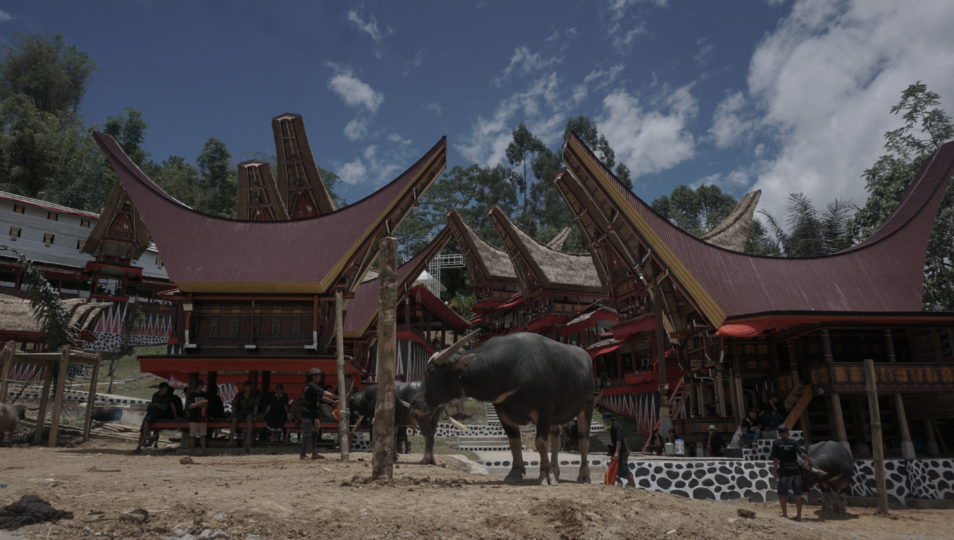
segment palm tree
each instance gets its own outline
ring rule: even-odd
[[[827,204],[824,212],[820,216],[811,200],[802,193],[791,193],[789,197],[787,224],[788,230],[784,229],[773,216],[764,210],[759,211],[766,217],[768,224],[774,235],[780,251],[787,257],[813,257],[831,254],[849,247],[852,243],[851,236],[848,232],[847,227],[850,217],[857,208],[851,201],[837,199]]]
[[[24,282],[29,286],[30,301],[34,316],[39,323],[47,351],[56,351],[62,346],[72,344],[76,338],[76,330],[70,323],[70,315],[60,298],[58,293],[43,276],[21,252],[7,246],[0,246],[0,250],[9,251],[13,253],[22,267]]]

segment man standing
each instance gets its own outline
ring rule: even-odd
[[[780,438],[773,441],[770,457],[773,461],[773,472],[778,484],[778,494],[782,512],[782,517],[788,517],[787,510],[787,501],[790,490],[796,502],[797,514],[794,521],[801,521],[802,505],[802,478],[800,468],[797,460],[800,455],[809,465],[813,466],[801,443],[789,437],[789,430],[787,426],[781,425],[776,429]]]
[[[301,423],[302,432],[301,436],[300,459],[305,460],[307,454],[311,451],[311,459],[321,459],[317,449],[320,432],[319,424],[320,420],[320,403],[329,404],[335,403],[334,396],[319,385],[319,381],[323,381],[323,372],[318,368],[311,368],[306,375],[306,382],[301,407]]]
[[[186,409],[189,422],[189,447],[190,453],[194,453],[196,439],[199,438],[201,448],[204,454],[207,444],[207,420],[208,396],[205,390],[205,382],[198,380],[192,392],[188,394],[186,404]]]
[[[610,454],[617,460],[617,480],[625,478],[627,480],[630,487],[635,488],[635,478],[628,465],[628,448],[620,425],[615,422],[613,415],[609,412],[604,412],[603,417],[604,423],[610,432],[611,444],[610,446],[611,450]]]
[[[705,449],[706,455],[710,457],[722,457],[725,444],[724,440],[721,435],[717,431],[716,426],[710,424],[708,427],[708,434]]]
[[[254,436],[254,422],[258,407],[258,397],[254,391],[253,385],[251,381],[245,381],[243,384],[243,390],[234,397],[232,401],[232,414],[230,426],[230,431],[227,446],[231,447],[235,446],[235,442],[233,438],[236,434],[238,425],[243,423],[244,431],[244,448],[246,453],[250,453]]]

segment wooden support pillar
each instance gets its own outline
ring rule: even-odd
[[[83,441],[88,443],[91,427],[93,410],[96,399],[97,382],[101,359],[102,358],[97,358],[92,365],[92,370],[89,391],[87,399],[87,405],[85,413],[83,436]]]
[[[832,393],[828,395],[832,422],[833,422],[836,440],[843,446],[850,451],[850,444],[848,443],[845,425],[841,398],[838,393]]]
[[[876,498],[878,505],[878,514],[888,514],[888,503],[884,465],[883,439],[879,404],[877,390],[877,376],[872,359],[864,359],[864,369],[866,392],[868,400],[869,414],[871,425],[871,431],[873,462],[876,484]]]
[[[380,267],[380,297],[378,327],[378,350],[377,375],[378,393],[375,409],[375,420],[372,430],[373,447],[372,474],[373,479],[385,478],[389,480],[393,477],[393,463],[395,451],[395,434],[394,427],[396,334],[396,240],[392,237],[384,237],[379,242],[378,258]]]
[[[702,417],[706,416],[705,405],[705,389],[704,382],[701,382],[696,385],[698,396],[697,398],[696,409],[697,416]]]
[[[894,398],[895,409],[898,421],[901,439],[901,451],[903,459],[915,459],[916,456],[912,440],[902,396],[900,393],[895,393]]]
[[[804,439],[807,445],[812,443],[811,426],[808,409],[806,408],[799,420],[799,429],[802,431]],[[793,429],[793,426],[789,426],[790,429]]]
[[[889,362],[896,362],[896,356],[893,339],[892,333],[892,329],[884,329],[885,350],[888,363]]]
[[[342,291],[338,288],[335,292],[335,322],[337,382],[339,407],[338,430],[340,457],[341,461],[348,461],[350,450],[349,423],[349,414],[345,373],[344,350],[344,332],[343,323],[344,301]]]
[[[270,390],[271,383],[270,382],[271,371],[263,371],[261,374],[261,391],[263,395],[267,394]]]
[[[7,399],[9,372],[12,366],[15,355],[16,345],[16,341],[9,341],[0,352],[0,403],[6,403]]]
[[[50,388],[52,384],[55,363],[52,361],[46,361],[43,363],[44,369],[44,383],[41,392],[39,410],[38,409],[36,430],[34,434],[34,444],[39,445],[42,441],[42,431],[48,410]]]
[[[187,396],[195,390],[197,383],[199,379],[199,375],[197,372],[189,373],[187,384],[186,392]]]
[[[715,378],[716,400],[717,400],[716,407],[718,415],[723,417],[727,416],[727,412],[725,398],[725,392],[723,376],[723,369],[717,369]]]
[[[833,362],[833,356],[831,343],[829,331],[826,329],[822,329],[820,333],[821,334],[821,338],[824,357],[825,362]]]
[[[655,320],[655,339],[658,369],[658,387],[659,395],[658,426],[660,433],[667,433],[672,426],[671,418],[668,403],[669,393],[667,373],[667,360],[665,356],[665,331],[663,323],[662,296],[662,290],[657,287],[654,292],[652,300]]]
[[[933,457],[940,455],[940,451],[936,434],[934,420],[933,418],[924,418],[924,425],[927,436],[927,453]]]
[[[797,350],[794,339],[790,341],[786,342],[787,353],[788,355],[789,369],[792,375],[792,379],[793,389],[797,388],[801,386],[801,380],[798,369]]]
[[[741,374],[741,372],[737,370],[734,379],[737,398],[739,405],[739,417],[744,419],[747,415],[747,410]]]
[[[67,345],[61,349],[61,357],[59,361],[58,372],[54,394],[54,403],[52,413],[49,440],[49,447],[56,447],[62,411],[64,393],[71,351],[71,346]]]

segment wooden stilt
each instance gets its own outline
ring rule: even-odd
[[[342,291],[339,289],[335,291],[335,322],[337,383],[339,407],[338,430],[340,457],[341,461],[348,461],[350,449],[349,426],[349,417],[347,393],[345,374],[344,349],[344,338],[343,319],[344,303]]]
[[[0,403],[7,403],[8,386],[9,372],[12,367],[15,355],[16,345],[16,341],[9,341],[0,352]]]
[[[892,333],[892,329],[884,329],[884,339],[886,356],[888,362],[896,362],[896,356],[893,339]]]
[[[935,431],[935,427],[933,418],[924,418],[924,425],[927,437],[927,453],[931,456],[936,456],[940,455],[940,451]]]
[[[901,451],[903,459],[915,459],[916,457],[907,418],[903,399],[901,394],[897,392],[894,396],[895,409],[898,421],[901,439]]]
[[[373,425],[373,446],[372,479],[386,478],[390,480],[393,476],[393,463],[395,451],[394,415],[395,393],[396,325],[396,240],[392,237],[385,237],[379,241],[380,287],[380,298],[378,324],[378,352],[377,373],[378,393],[375,409],[375,421]]]
[[[89,391],[87,398],[87,405],[85,415],[83,433],[83,441],[88,443],[91,427],[93,409],[95,405],[98,375],[101,361],[101,356],[92,365],[92,370]]]
[[[878,505],[878,514],[888,514],[888,503],[884,465],[884,458],[881,419],[877,390],[877,376],[872,359],[864,359],[864,366],[865,382],[871,425],[871,431],[873,462],[876,484],[876,497]]]
[[[727,412],[725,398],[725,390],[722,369],[717,369],[716,372],[715,381],[716,399],[717,401],[716,406],[718,415],[723,417],[727,416]]]
[[[843,446],[850,451],[850,446],[847,439],[841,398],[838,393],[832,393],[828,395],[832,421],[834,424],[835,435],[838,442]]]
[[[34,444],[39,445],[42,441],[42,431],[46,418],[48,410],[50,389],[52,384],[54,368],[56,364],[52,361],[44,361],[44,383],[41,391],[40,402],[37,418],[37,423],[36,430],[34,434]]]
[[[59,425],[62,413],[65,385],[67,376],[71,350],[71,346],[67,345],[62,348],[61,357],[59,361],[58,372],[54,394],[54,403],[52,413],[49,440],[49,447],[55,447],[57,442]]]

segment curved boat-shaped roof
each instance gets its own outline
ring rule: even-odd
[[[197,212],[168,195],[132,162],[112,137],[96,131],[94,137],[135,205],[163,257],[170,278],[183,292],[290,293],[321,294],[336,284],[353,290],[377,252],[377,238],[390,232],[442,171],[446,162],[446,138],[442,139],[412,166],[393,181],[359,202],[329,214],[294,221],[258,222],[222,218]]]
[[[461,218],[458,213],[452,210],[446,214],[449,226],[461,248],[462,254],[467,261],[467,267],[475,284],[481,277],[488,280],[517,283],[517,276],[510,258],[507,253],[492,246],[478,236]]]
[[[700,239],[722,248],[739,252],[743,251],[752,225],[754,213],[761,194],[760,189],[746,194],[733,208],[728,216],[709,231],[702,235]]]
[[[378,314],[380,295],[380,277],[375,278],[364,281],[356,289],[354,298],[348,302],[344,326],[346,337],[363,337],[377,318]],[[446,226],[438,235],[413,258],[398,268],[396,272],[397,276],[398,303],[402,299],[417,278],[426,268],[430,260],[439,253],[450,239],[451,235],[449,230]],[[466,327],[469,323],[458,316],[462,324]]]
[[[540,243],[522,230],[505,214],[498,207],[492,207],[489,212],[490,218],[507,247],[513,266],[516,270],[526,294],[532,288],[531,283],[535,282],[548,289],[562,289],[581,294],[586,293],[600,295],[605,294],[600,278],[590,255],[575,255],[556,250]],[[532,276],[522,275],[528,271]]]
[[[579,183],[579,191],[613,213],[614,228],[627,228],[652,251],[652,255],[665,267],[713,326],[718,327],[727,319],[773,312],[914,312],[922,310],[922,284],[927,245],[935,216],[954,169],[954,143],[946,143],[932,156],[909,188],[900,205],[879,230],[866,241],[834,255],[814,258],[778,258],[754,256],[730,251],[706,243],[675,227],[619,182],[578,137],[571,134],[566,140],[563,156],[571,173],[569,180]]]

